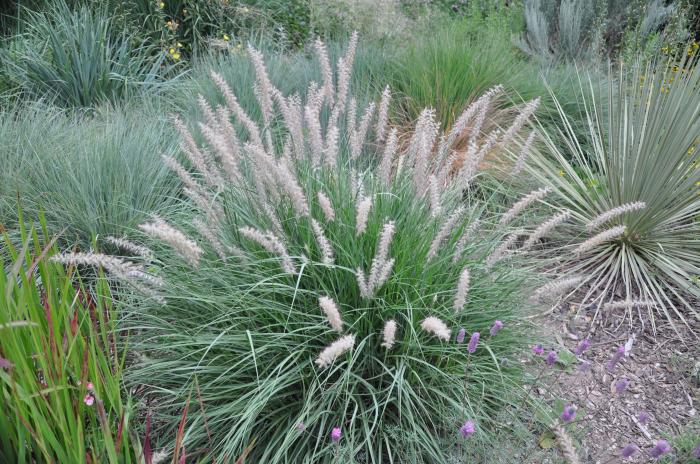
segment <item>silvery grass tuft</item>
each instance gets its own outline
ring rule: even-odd
[[[534,150],[524,168],[534,181],[552,190],[548,202],[571,211],[571,217],[554,231],[561,238],[558,265],[565,274],[583,278],[571,289],[585,288],[584,303],[596,303],[599,312],[620,293],[628,300],[656,302],[645,306],[643,312],[629,304],[626,311],[630,317],[639,315],[652,326],[656,327],[655,314],[661,314],[671,321],[689,322],[688,318],[700,318],[693,302],[699,296],[700,260],[700,134],[700,70],[693,59],[687,57],[678,62],[637,65],[610,72],[610,76],[618,84],[609,87],[605,101],[599,97],[592,79],[582,82],[581,102],[586,108],[589,131],[586,150],[574,134],[568,119],[562,112],[562,127],[560,135],[566,142],[563,148],[550,136],[544,136],[544,150]]]
[[[518,375],[517,363],[500,364],[523,348],[520,289],[524,278],[517,265],[518,254],[503,255],[487,269],[486,261],[508,230],[489,218],[476,222],[484,205],[475,201],[465,204],[463,191],[473,179],[458,174],[447,138],[439,132],[434,111],[424,111],[404,147],[397,144],[397,129],[384,127],[390,91],[385,92],[379,105],[359,108],[349,86],[357,37],[353,37],[348,50],[329,73],[322,44],[316,44],[323,70],[321,83],[310,82],[305,96],[282,94],[267,76],[263,58],[252,49],[261,116],[254,121],[239,104],[223,77],[212,75],[228,105],[209,109],[204,99],[200,131],[208,143],[197,145],[190,129],[181,124],[184,157],[167,161],[187,186],[191,214],[149,222],[157,226],[166,220],[177,233],[144,226],[145,231],[166,241],[149,241],[166,283],[161,292],[166,304],[145,298],[126,317],[132,331],[131,347],[143,355],[130,372],[130,381],[144,385],[157,401],[165,436],[174,433],[188,396],[196,389],[198,407],[189,407],[184,447],[220,463],[251,446],[250,462],[329,462],[363,455],[368,462],[402,462],[402,456],[414,456],[418,462],[445,462],[465,420],[478,421],[476,441],[495,426],[491,419]],[[498,319],[504,329],[474,345],[472,354],[449,337],[463,326],[471,333],[488,333]],[[489,134],[492,146],[510,145],[506,130]],[[328,440],[332,428],[344,431],[337,445]],[[430,193],[430,176],[438,188]]]

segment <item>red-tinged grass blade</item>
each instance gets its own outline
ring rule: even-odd
[[[181,447],[183,450],[183,456],[184,454],[184,449],[182,444],[184,436],[184,431],[186,423],[190,402],[189,396],[184,408],[181,420],[179,425],[177,434],[173,459],[173,464],[179,463],[180,453]]]
[[[255,444],[254,440],[244,451],[242,455],[238,458],[235,464],[244,464],[245,460],[252,450]]]

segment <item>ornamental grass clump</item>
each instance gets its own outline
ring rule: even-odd
[[[349,87],[356,40],[355,35],[334,70],[322,72],[322,82],[311,82],[305,94],[282,95],[267,76],[262,57],[250,47],[257,74],[255,90],[260,102],[261,118],[253,122],[219,74],[212,76],[226,99],[227,107],[212,108],[200,99],[204,117],[198,127],[207,144],[194,144],[195,136],[180,122],[186,165],[172,158],[167,161],[182,178],[192,214],[154,219],[143,226],[156,259],[154,273],[166,281],[159,293],[166,303],[146,297],[125,316],[132,349],[141,355],[128,373],[131,382],[143,385],[157,403],[164,436],[175,434],[182,411],[190,399],[183,445],[189,452],[221,463],[248,450],[250,462],[319,463],[355,459],[365,462],[404,462],[401,456],[411,456],[414,462],[447,462],[464,423],[471,423],[470,440],[482,440],[496,424],[491,420],[519,376],[518,363],[500,363],[520,352],[526,342],[520,316],[524,275],[517,265],[518,254],[505,254],[487,267],[486,260],[509,229],[496,225],[499,218],[483,217],[477,230],[472,230],[485,205],[463,193],[472,178],[458,172],[449,146],[440,132],[433,111],[424,110],[407,144],[397,144],[397,133],[383,116],[391,92],[385,92],[377,115],[372,104],[360,109]],[[468,349],[451,336],[463,327],[472,335]],[[491,142],[503,146],[511,143],[507,131],[490,133]],[[330,68],[322,44],[316,44],[323,70]]]
[[[571,286],[562,293],[569,294],[584,288],[582,307],[591,307],[595,315],[621,309],[630,317],[640,317],[655,328],[655,314],[661,314],[672,322],[700,318],[694,300],[700,296],[700,164],[700,71],[695,58],[686,56],[679,61],[621,67],[619,73],[609,72],[615,85],[609,85],[607,99],[600,99],[594,80],[582,84],[581,103],[586,109],[588,132],[586,143],[576,136],[567,117],[561,112],[563,123],[557,138],[544,136],[544,150],[533,150],[523,169],[537,185],[551,189],[546,201],[569,212],[569,218],[549,235],[551,239],[542,250],[548,270],[555,269]],[[621,295],[625,301],[649,302],[645,304],[610,304]],[[565,140],[563,145],[554,140]]]

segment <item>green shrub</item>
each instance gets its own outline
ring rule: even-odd
[[[135,38],[116,31],[105,8],[92,9],[85,5],[72,11],[63,0],[58,0],[43,12],[28,12],[23,33],[12,40],[18,42],[0,55],[7,75],[30,97],[49,99],[62,106],[69,107],[89,107],[105,101],[113,102],[131,96],[138,96],[163,89],[165,85],[164,77],[169,72],[163,61],[164,55],[155,53],[150,45],[134,44]]]
[[[557,196],[556,203],[570,210],[574,218],[556,262],[564,272],[582,277],[580,284],[589,288],[583,301],[598,303],[596,312],[626,309],[629,315],[646,312],[654,325],[654,313],[659,312],[670,318],[673,314],[682,320],[700,317],[691,301],[699,295],[700,251],[698,215],[700,211],[698,156],[697,146],[700,141],[700,71],[694,58],[687,57],[678,63],[663,62],[649,67],[638,66],[610,73],[610,78],[619,82],[608,89],[607,100],[602,100],[594,90],[593,81],[584,82],[581,101],[586,105],[591,152],[583,151],[563,114],[560,132],[544,138],[546,149],[532,157],[528,169],[532,179],[551,188]],[[557,148],[553,136],[566,140],[565,149]],[[615,302],[616,294],[621,294],[625,300]]]
[[[129,346],[140,355],[128,375],[133,384],[145,384],[158,401],[164,438],[172,436],[189,397],[199,405],[190,407],[183,446],[210,461],[223,461],[250,448],[250,462],[446,462],[449,456],[476,460],[476,444],[487,441],[496,424],[495,415],[519,380],[518,354],[525,345],[521,286],[525,277],[518,258],[507,253],[513,239],[499,240],[509,231],[483,210],[485,204],[463,190],[478,172],[478,163],[455,172],[454,157],[446,155],[457,131],[438,144],[438,124],[432,111],[423,112],[408,146],[398,147],[396,130],[388,130],[384,116],[364,118],[362,107],[355,109],[346,97],[354,48],[352,43],[336,75],[324,73],[319,85],[312,84],[305,99],[281,97],[269,79],[260,55],[251,49],[262,116],[250,122],[222,77],[214,77],[229,106],[212,108],[202,103],[201,133],[209,143],[198,147],[180,123],[191,173],[174,160],[167,162],[180,174],[196,213],[154,219],[140,227],[159,240],[151,243],[160,266],[152,269],[165,284],[151,287],[158,295],[132,307],[125,326],[133,333]],[[521,128],[529,113],[524,113],[519,124],[476,145],[479,156],[506,143]],[[461,124],[470,125],[488,111],[491,94],[467,110]],[[453,339],[460,327],[483,336],[473,351]],[[472,438],[460,437],[460,427],[472,419],[477,429]],[[488,335],[496,319],[506,324],[500,333]],[[333,444],[330,430],[340,426],[342,438]],[[283,118],[285,132],[269,130]],[[142,275],[131,278],[144,285],[153,280]],[[129,277],[116,262],[114,271]],[[275,112],[268,97],[283,110]],[[474,445],[458,445],[469,438]]]
[[[114,335],[115,309],[106,283],[100,279],[92,292],[77,284],[75,272],[65,273],[61,265],[48,261],[55,251],[46,234],[40,238],[34,229],[23,229],[21,247],[15,248],[5,234],[1,260],[3,271],[0,278],[0,394],[0,461],[5,462],[101,462],[113,464],[139,462],[140,448],[139,441],[132,431],[131,403],[122,399],[122,374],[125,360],[116,352]]]
[[[78,244],[82,248],[88,248],[94,234],[127,233],[153,211],[164,211],[171,207],[179,191],[176,180],[162,165],[161,155],[174,154],[177,144],[177,138],[168,121],[163,119],[159,111],[143,105],[120,108],[100,108],[88,115],[73,114],[45,105],[35,105],[27,108],[19,108],[0,114],[0,137],[3,141],[0,151],[3,167],[0,177],[0,223],[9,229],[17,225],[18,199],[28,216],[36,217],[42,211],[46,213],[47,226],[52,234],[60,234],[60,243],[67,245]]]

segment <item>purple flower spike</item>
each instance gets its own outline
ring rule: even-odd
[[[576,356],[580,356],[590,347],[590,343],[589,339],[586,338],[580,342],[575,350],[575,352]]]
[[[607,370],[611,372],[615,369],[616,366],[623,357],[625,354],[625,346],[623,345],[618,348],[616,352],[606,365]]]
[[[696,459],[700,460],[700,443],[698,443],[692,451],[691,454],[692,457]]]
[[[334,427],[332,430],[331,434],[331,438],[334,443],[336,443],[340,441],[341,437],[341,428],[339,427]]]
[[[544,353],[544,349],[542,345],[541,344],[537,344],[532,347],[532,350],[533,354],[538,355],[540,355]]]
[[[638,447],[634,444],[630,444],[626,445],[620,452],[620,456],[623,458],[629,458],[635,455],[638,451]]]
[[[478,332],[474,332],[471,336],[468,346],[468,352],[471,354],[475,352],[480,338],[480,333]]]
[[[646,426],[651,418],[650,414],[648,412],[644,411],[640,411],[637,416],[637,418],[640,424]]]
[[[496,320],[490,330],[490,334],[492,337],[494,336],[503,328],[504,324],[500,320]]]
[[[466,332],[464,328],[461,328],[458,333],[456,338],[456,342],[460,344],[463,343],[465,338]]]
[[[587,361],[584,361],[580,364],[579,369],[580,372],[584,373],[588,372],[591,368],[592,364],[591,361],[585,360]]]
[[[469,420],[468,420],[460,427],[459,431],[460,433],[463,438],[467,438],[472,435],[475,431],[475,425],[473,421]]]
[[[649,452],[650,457],[657,459],[664,455],[669,453],[672,449],[670,444],[665,440],[658,440],[653,448]]]
[[[552,366],[557,362],[558,358],[556,351],[550,351],[546,357],[546,361],[547,365]]]
[[[571,404],[567,405],[566,405],[560,417],[561,417],[562,421],[566,423],[573,421],[575,419],[576,413],[577,410],[575,406]]]
[[[628,379],[623,378],[623,379],[618,380],[615,385],[615,390],[616,394],[620,395],[621,394],[626,390],[630,382]]]

